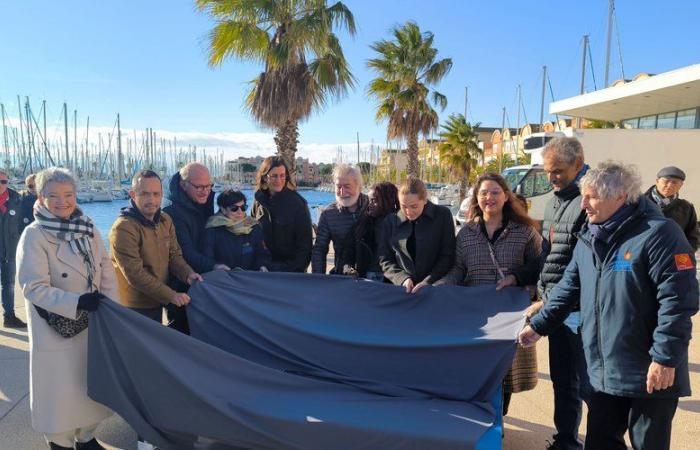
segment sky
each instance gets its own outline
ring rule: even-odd
[[[215,70],[207,66],[207,33],[214,21],[196,10],[193,1],[178,0],[102,1],[0,0],[0,99],[11,117],[17,115],[17,95],[29,98],[35,112],[46,99],[50,136],[61,131],[62,102],[78,112],[79,125],[90,117],[91,130],[112,130],[118,112],[126,133],[152,128],[162,137],[178,136],[178,142],[225,150],[227,157],[273,154],[275,148],[271,130],[260,128],[242,106],[250,82],[263,70],[259,64],[231,59]],[[580,81],[582,35],[589,33],[595,82],[588,66],[586,92],[603,86],[608,0],[590,0],[577,2],[440,0],[348,0],[344,2],[354,14],[358,30],[354,39],[342,30],[338,34],[357,83],[350,95],[318,112],[300,126],[299,155],[315,161],[331,162],[340,147],[348,159],[355,161],[357,132],[365,159],[370,144],[386,146],[386,124],[374,121],[376,102],[365,93],[373,74],[365,64],[373,55],[370,44],[388,36],[392,27],[410,20],[434,34],[439,56],[453,58],[453,69],[436,88],[448,97],[448,108],[440,114],[443,121],[451,113],[464,113],[465,87],[469,87],[468,120],[500,128],[504,106],[509,127],[518,125],[517,86],[521,86],[523,106],[519,123],[539,122],[542,66],[547,64],[551,85],[545,102],[577,95]],[[697,33],[700,2],[693,0],[666,0],[661,7],[655,0],[617,0],[616,9],[618,36],[614,36],[610,81],[622,78],[622,65],[627,79],[640,72],[660,73],[700,62],[700,38]]]

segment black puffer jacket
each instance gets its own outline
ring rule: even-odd
[[[664,216],[676,222],[680,226],[689,242],[696,252],[699,246],[700,238],[698,230],[698,224],[696,212],[693,204],[684,199],[676,198],[664,207],[657,204],[660,208]],[[646,191],[645,195],[655,204],[656,204],[651,191],[656,188],[653,186]]]
[[[20,235],[22,230],[21,197],[16,191],[8,188],[9,197],[5,205],[7,211],[3,214],[0,213],[0,232],[3,236],[0,236],[0,261],[5,262],[10,261],[14,261],[16,254],[16,250]]]
[[[168,199],[172,202],[162,210],[172,218],[178,240],[184,259],[197,273],[210,272],[215,264],[215,260],[205,255],[204,248],[205,229],[208,218],[214,214],[214,191],[211,192],[205,204],[201,205],[194,203],[180,186],[181,176],[177,172],[170,180]],[[179,292],[186,292],[187,288],[178,280],[172,277],[167,285]]]
[[[274,196],[269,195],[268,190],[258,190],[255,195],[255,200],[252,210],[252,216],[262,225],[265,244],[270,251],[272,258],[271,270],[283,272],[305,272],[311,258],[312,242],[312,227],[310,215],[306,200],[295,191],[286,188]]]
[[[559,281],[563,276],[565,270],[572,258],[574,248],[577,242],[577,234],[581,229],[586,219],[585,211],[581,209],[581,195],[577,183],[572,183],[561,191],[556,191],[545,207],[542,233],[544,240],[542,248],[549,252],[546,256],[538,284],[538,294],[540,298],[546,301],[548,293]],[[578,305],[574,308],[578,311]]]

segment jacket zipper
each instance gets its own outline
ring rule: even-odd
[[[602,313],[602,309],[599,298],[599,286],[602,273],[603,262],[599,261],[598,257],[590,242],[583,238],[579,234],[579,241],[584,243],[590,249],[597,266],[596,269],[595,296],[596,332],[598,340],[598,352],[601,363],[601,370],[602,374],[601,379],[602,389],[605,390],[605,363],[602,348],[602,332],[600,324]]]

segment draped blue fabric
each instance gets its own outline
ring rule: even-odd
[[[500,420],[500,412],[492,406],[514,355],[517,334],[523,324],[522,314],[530,301],[523,290],[512,288],[497,293],[493,285],[468,288],[451,286],[429,287],[414,295],[405,294],[404,288],[342,277],[288,273],[230,272],[214,271],[189,291],[193,300],[188,309],[192,338],[176,332],[109,301],[89,316],[89,396],[115,410],[147,440],[164,449],[206,448],[217,449],[448,449],[501,448],[490,432]]]

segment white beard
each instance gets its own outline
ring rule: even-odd
[[[346,208],[354,206],[358,202],[359,196],[359,192],[358,194],[352,197],[341,198],[341,197],[336,196],[336,200],[339,205]]]

